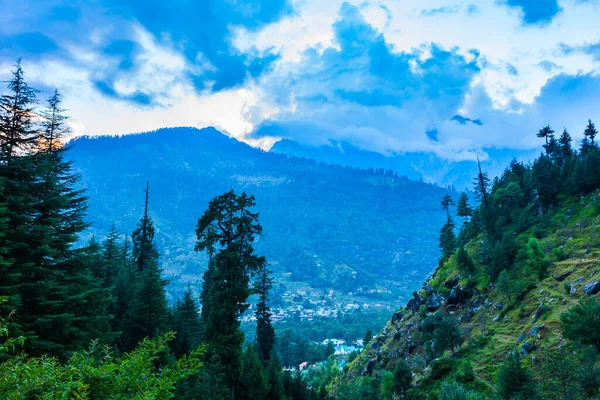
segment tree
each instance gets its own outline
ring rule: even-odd
[[[442,352],[447,349],[451,350],[452,354],[455,354],[455,349],[462,341],[462,336],[455,319],[451,317],[443,317],[433,332],[433,339],[435,343],[434,347],[437,352]]]
[[[400,359],[396,364],[393,374],[394,374],[394,378],[395,388],[397,392],[402,394],[405,398],[407,391],[412,387],[412,372],[408,364],[404,359]]]
[[[497,383],[497,392],[500,397],[504,399],[519,399],[524,400],[537,398],[535,386],[529,372],[523,366],[520,358],[517,353],[513,352],[508,355],[498,371],[496,379]]]
[[[467,222],[469,217],[473,216],[473,210],[471,206],[469,205],[469,201],[468,196],[466,192],[462,192],[459,198],[457,208],[457,216],[464,218],[465,222]]]
[[[442,382],[438,400],[482,400],[485,398],[472,391],[466,389],[457,382]]]
[[[512,289],[511,280],[510,276],[506,270],[507,269],[503,269],[500,273],[497,280],[496,286],[498,293],[505,297],[506,299],[510,299],[512,296]]]
[[[584,132],[584,138],[582,143],[582,147],[581,149],[582,153],[587,153],[588,151],[596,148],[595,139],[598,132],[595,127],[595,124],[590,120],[588,120],[588,124]]]
[[[450,220],[449,206],[454,205],[454,202],[452,198],[449,194],[446,194],[443,198],[441,204],[443,208],[447,213],[447,219]]]
[[[195,250],[208,252],[213,262],[209,285],[203,287],[207,292],[203,294],[204,307],[209,306],[206,325],[206,337],[210,352],[214,353],[225,370],[228,385],[231,389],[231,397],[235,398],[235,388],[240,378],[242,367],[242,345],[244,341],[244,335],[239,329],[241,316],[248,308],[247,299],[250,293],[249,282],[249,275],[255,273],[265,262],[265,258],[254,254],[253,242],[256,236],[261,234],[262,228],[258,222],[258,214],[250,211],[255,205],[254,197],[243,193],[239,196],[233,191],[229,191],[211,200],[207,209],[199,220],[196,231],[198,239]]]
[[[456,240],[456,236],[454,232],[454,223],[451,216],[444,225],[441,230],[439,238],[439,247],[442,251],[442,261],[446,261],[454,253],[457,244]]]
[[[566,128],[565,128],[560,138],[559,137],[560,150],[562,157],[563,162],[571,157],[575,154],[571,145],[572,139]]]
[[[467,275],[472,275],[475,271],[475,266],[472,260],[464,247],[459,247],[456,253],[456,259],[458,266],[460,272]]]
[[[576,393],[579,386],[577,379],[579,363],[574,359],[572,350],[570,351],[563,347],[551,353],[546,354],[542,366],[545,376],[543,387],[544,391],[550,396],[547,397],[561,398],[566,400],[576,398]]]
[[[265,400],[268,393],[268,381],[265,376],[263,365],[254,347],[255,346],[248,346],[245,350],[243,355],[242,372],[239,384],[239,388],[236,395],[236,399],[245,400]]]
[[[199,308],[192,291],[187,289],[183,297],[175,306],[173,312],[173,328],[176,332],[176,336],[172,343],[173,352],[177,358],[185,354],[189,354],[201,344],[203,339],[202,335],[203,331],[199,313]]]
[[[275,331],[271,322],[271,315],[268,296],[273,284],[273,280],[270,276],[271,271],[269,271],[265,263],[259,267],[257,279],[253,288],[255,292],[259,297],[255,314],[257,323],[256,332],[257,336],[258,354],[263,362],[268,361],[275,341]]]
[[[487,173],[482,172],[481,165],[479,158],[477,156],[478,168],[478,172],[477,176],[474,181],[474,191],[477,198],[480,202],[486,202],[487,200],[489,185],[489,179]]]
[[[136,267],[135,276],[136,282],[133,288],[133,293],[129,312],[126,349],[132,349],[136,343],[147,337],[153,337],[164,333],[167,329],[169,314],[164,288],[166,283],[161,276],[161,271],[158,260],[159,255],[154,242],[154,236],[155,232],[153,224],[148,212],[149,186],[146,185],[144,213],[132,235],[133,248],[132,253],[133,261]]]
[[[596,350],[600,351],[600,303],[593,298],[580,301],[579,305],[573,307],[561,315],[561,320],[563,333],[568,339],[585,344],[595,346]]]
[[[373,334],[371,329],[368,329],[365,333],[363,340],[363,346],[365,347],[371,342],[373,338]]]
[[[553,138],[554,131],[550,126],[546,126],[538,131],[537,136],[539,138],[544,138],[545,140],[545,144],[548,145],[551,138]]]

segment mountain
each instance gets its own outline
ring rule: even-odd
[[[257,207],[264,233],[257,244],[258,251],[267,257],[278,281],[294,289],[310,290],[316,297],[333,289],[347,300],[365,302],[365,296],[396,304],[399,299],[405,298],[432,269],[439,257],[437,228],[445,217],[439,201],[449,191],[432,184],[409,180],[390,171],[368,171],[355,168],[337,166],[259,150],[224,135],[213,128],[169,128],[147,133],[112,137],[84,137],[72,140],[70,154],[89,197],[89,219],[93,224],[89,233],[101,238],[114,223],[119,232],[129,236],[142,212],[146,180],[150,185],[150,213],[155,223],[164,271],[170,282],[168,289],[171,299],[178,298],[188,285],[198,290],[206,263],[205,257],[194,252],[196,224],[211,198],[228,190],[245,191],[256,196]]]
[[[565,135],[561,144],[545,146],[545,152],[531,164],[511,163],[490,185],[486,175],[479,176],[482,202],[469,218],[463,219],[455,229],[450,215],[441,232],[445,258],[410,300],[393,314],[384,328],[366,345],[364,350],[340,369],[333,359],[312,375],[323,377],[310,384],[326,388],[333,398],[354,399],[404,398],[413,399],[596,399],[600,393],[600,240],[600,175],[597,171],[600,151],[596,144],[585,140],[577,153]]]
[[[433,182],[443,187],[452,186],[460,190],[472,189],[472,178],[477,172],[477,162],[469,160],[459,161],[453,161],[441,158],[432,153],[417,152],[393,153],[387,156],[376,152],[364,150],[347,142],[331,140],[328,145],[315,146],[305,145],[289,139],[282,139],[274,144],[270,152],[279,153],[297,157],[301,157],[338,165],[375,169],[380,168],[391,169],[408,178]],[[529,151],[492,148],[482,149],[489,157],[482,161],[483,168],[491,174],[496,175],[502,172],[503,168],[514,158],[526,162],[536,157],[538,150]]]

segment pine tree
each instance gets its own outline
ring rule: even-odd
[[[257,279],[254,285],[253,290],[259,297],[255,313],[257,324],[256,331],[257,337],[258,355],[264,363],[270,359],[271,353],[275,340],[275,332],[271,322],[271,315],[268,295],[273,284],[273,280],[270,275],[271,274],[266,265],[262,265],[259,270]]]
[[[477,156],[478,168],[478,174],[474,182],[474,191],[476,195],[478,200],[482,202],[486,202],[487,201],[489,185],[489,179],[487,173],[482,172],[481,165],[479,158]]]
[[[12,310],[17,309],[21,306],[19,289],[24,269],[32,267],[29,257],[29,238],[33,221],[35,199],[32,188],[36,178],[33,151],[37,138],[35,129],[34,108],[37,103],[36,90],[28,86],[24,78],[24,74],[19,61],[11,72],[11,77],[7,84],[8,92],[0,97],[0,186],[0,208],[2,212],[3,234],[0,238],[0,247],[3,253],[3,260],[0,264],[0,290],[8,299],[0,308],[5,316]],[[11,323],[10,328],[14,330],[17,326]]]
[[[208,251],[213,264],[209,284],[206,288],[207,292],[202,295],[203,307],[207,307],[208,313],[206,317],[206,336],[209,352],[214,353],[226,372],[228,385],[231,389],[231,396],[235,399],[235,388],[240,379],[242,360],[242,345],[244,341],[244,335],[239,329],[241,316],[248,308],[247,300],[250,293],[249,276],[254,273],[265,263],[265,258],[255,255],[252,243],[257,235],[261,234],[262,228],[258,222],[258,214],[249,211],[255,204],[254,197],[243,193],[239,197],[232,190],[211,200],[207,209],[199,220],[196,231],[198,239],[196,247],[197,251]]]
[[[449,209],[451,205],[454,205],[454,202],[452,198],[449,194],[446,194],[443,198],[442,202],[441,203],[442,207],[447,213],[447,219],[450,220],[450,214]]]
[[[200,318],[198,311],[198,305],[195,299],[192,291],[188,289],[181,300],[175,305],[173,313],[173,328],[177,334],[172,344],[173,352],[177,358],[183,355],[188,354],[199,346],[203,340],[202,335],[203,331]]]
[[[133,348],[137,343],[147,337],[153,337],[166,332],[169,314],[165,292],[166,283],[161,276],[161,271],[158,260],[159,255],[154,242],[155,229],[148,213],[149,187],[148,183],[146,187],[144,214],[132,236],[133,249],[132,253],[133,261],[136,267],[135,277],[136,281],[133,291],[133,296],[129,310],[128,329],[126,335],[126,350]]]
[[[462,192],[459,198],[457,206],[457,216],[464,218],[465,222],[467,222],[469,217],[473,216],[473,210],[471,206],[469,205],[469,201],[468,196],[466,192]]]
[[[588,120],[588,124],[584,132],[584,138],[582,142],[581,152],[585,154],[589,151],[597,148],[595,142],[595,138],[598,132],[597,131],[594,123],[590,120]]]

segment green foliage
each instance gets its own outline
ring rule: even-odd
[[[593,298],[589,298],[586,300],[582,300],[579,305],[573,307],[561,315],[561,319],[563,334],[568,338],[574,341],[595,346],[596,349],[600,351],[600,303]]]
[[[201,359],[204,350],[199,349],[171,364],[165,366],[158,370],[155,364],[168,349],[168,343],[175,335],[170,333],[150,341],[144,339],[136,349],[118,358],[112,357],[110,349],[101,347],[98,343],[94,343],[88,351],[73,353],[64,364],[52,357],[29,358],[24,355],[13,356],[0,365],[0,397],[7,400],[14,400],[27,398],[44,399],[67,399],[136,398],[169,399],[173,398],[177,383],[200,370],[202,366]],[[6,348],[6,343],[1,348]]]
[[[373,334],[371,329],[368,329],[365,333],[363,340],[363,346],[367,347],[366,346],[371,342],[373,338]]]
[[[270,276],[270,272],[264,263],[260,268],[253,289],[254,293],[258,294],[259,298],[257,304],[255,314],[257,322],[256,333],[256,338],[260,359],[266,362],[270,358],[275,341],[275,331],[271,322],[271,315],[268,296],[273,284],[273,280]]]
[[[529,372],[523,366],[520,358],[518,354],[513,352],[508,355],[503,364],[499,368],[496,379],[497,385],[497,392],[500,397],[504,399],[515,399],[524,400],[533,399],[537,397],[535,385]]]
[[[455,319],[450,316],[444,316],[439,313],[437,313],[424,319],[422,323],[422,329],[425,340],[431,341],[435,354],[440,354],[449,349],[454,354],[456,347],[462,342],[462,336]]]
[[[442,382],[440,392],[438,396],[438,400],[482,400],[486,398],[472,391],[466,389],[457,382]]]
[[[464,247],[459,247],[456,253],[456,260],[460,272],[468,276],[475,272],[475,266],[473,262]]]

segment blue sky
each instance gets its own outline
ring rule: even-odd
[[[380,152],[427,151],[452,160],[472,159],[489,146],[521,150],[540,146],[534,132],[547,123],[559,130],[566,126],[575,138],[579,138],[588,118],[600,120],[600,28],[600,2],[596,0],[480,0],[476,1],[402,0],[357,1],[319,0],[151,0],[37,1],[0,0],[0,78],[5,79],[16,58],[21,57],[29,82],[45,92],[57,87],[63,92],[74,134],[120,134],[150,130],[165,126],[214,126],[243,141],[266,148],[283,137],[309,144],[327,144],[330,139],[345,140],[363,148]]]

